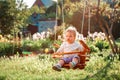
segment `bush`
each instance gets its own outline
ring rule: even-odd
[[[104,40],[98,40],[95,42],[95,46],[99,48],[100,51],[102,51],[102,49],[108,49],[109,48],[109,44],[106,40],[102,41]]]
[[[44,48],[42,49],[46,48],[50,48],[52,45],[52,41],[50,39],[46,39],[44,40],[43,40],[41,44],[41,48]]]
[[[120,47],[120,38],[116,40],[116,44]]]
[[[17,53],[22,54],[22,51],[39,51],[44,52],[44,49],[47,48],[50,50],[52,49],[49,49],[54,47],[52,47],[53,41],[50,41],[52,40],[45,38],[47,39],[42,39],[37,41],[29,40],[23,40],[22,44],[21,45],[21,46],[16,43],[4,42],[0,42],[0,56],[8,55],[6,56],[17,54]]]
[[[31,40],[27,40],[23,41],[22,46],[23,44],[22,48],[23,50],[30,51],[36,51],[37,49],[37,51],[41,49],[50,48],[52,43],[53,42],[49,39],[43,39],[35,41]]]
[[[17,49],[17,44],[7,42],[3,43],[5,42],[0,42],[0,56],[7,55],[11,55],[16,53]]]
[[[37,41],[28,40],[24,40],[22,44],[22,50],[29,51],[33,51],[37,50],[41,47],[41,43],[40,43]]]
[[[90,52],[99,52],[99,48],[93,45],[90,45],[89,48],[90,48]]]

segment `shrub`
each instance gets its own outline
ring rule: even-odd
[[[116,44],[120,47],[120,38],[116,40]]]
[[[90,45],[89,48],[90,48],[90,52],[98,52],[99,50],[99,48],[93,45]]]
[[[43,40],[41,44],[41,48],[50,48],[52,45],[52,41],[50,39],[47,39]]]
[[[34,51],[39,49],[41,47],[41,43],[38,41],[26,40],[24,40],[22,44],[22,50],[30,51]]]
[[[7,55],[11,55],[16,53],[17,49],[17,44],[7,42],[3,43],[5,42],[0,42],[0,56]]]
[[[31,40],[27,40],[23,41],[22,46],[23,44],[22,48],[23,50],[30,51],[36,51],[37,49],[37,51],[41,49],[50,48],[52,43],[53,42],[49,39],[43,39],[35,41]]]
[[[98,40],[95,42],[95,46],[99,48],[100,51],[102,51],[102,49],[108,49],[109,47],[109,43],[105,40]]]

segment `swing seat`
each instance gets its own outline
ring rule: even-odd
[[[86,65],[85,63],[86,61],[86,55],[85,57],[84,53],[80,53],[79,55],[80,59],[80,62],[72,69],[76,69],[79,68],[80,69],[84,69]],[[70,68],[69,64],[64,64],[63,67],[64,68],[70,69]]]
[[[86,61],[89,61],[90,56],[88,55],[86,55],[90,52],[90,48],[81,40],[79,41],[80,43],[80,45],[81,43],[84,48],[84,51],[80,52],[70,52],[57,54],[53,54],[52,57],[55,58],[61,58],[63,56],[61,55],[67,54],[71,54],[78,53],[79,58],[80,56],[80,62],[72,69],[78,69],[76,68],[80,69],[84,69],[86,65]],[[70,69],[70,68],[69,64],[65,64],[61,67],[68,69]]]

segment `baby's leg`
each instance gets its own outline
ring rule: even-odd
[[[73,58],[72,62],[75,62],[76,65],[79,61],[79,60],[76,56],[75,58]]]
[[[75,67],[78,62],[79,64],[80,59],[79,56],[75,55],[72,60],[73,61],[68,64],[70,64],[70,68],[74,68]]]
[[[58,63],[58,66],[59,64],[61,68],[65,63],[65,61],[61,59],[60,60]]]
[[[53,69],[57,71],[61,71],[61,68],[64,64],[65,63],[64,60],[61,59],[57,64],[52,67]]]

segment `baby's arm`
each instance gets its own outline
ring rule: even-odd
[[[64,51],[64,43],[62,43],[56,52],[57,53],[65,52]]]
[[[81,50],[78,48],[74,50],[71,51],[74,52],[79,52]]]
[[[62,55],[61,55],[64,51],[63,52],[64,48],[64,45],[62,43],[58,50],[54,53],[52,57],[54,58],[58,57],[62,57]]]

